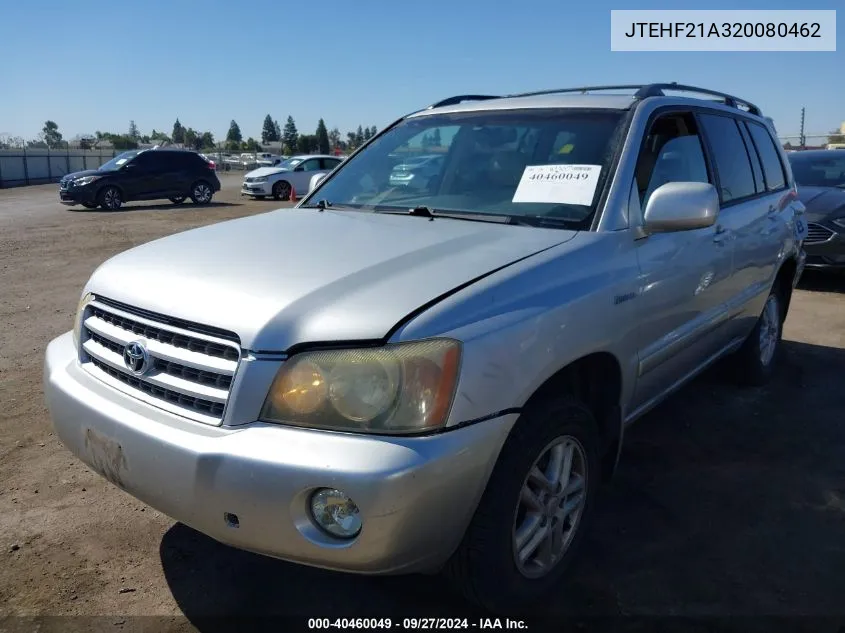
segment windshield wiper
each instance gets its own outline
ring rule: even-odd
[[[374,209],[374,213],[379,213],[399,215],[408,215],[428,218],[432,221],[436,218],[443,218],[505,224],[511,223],[511,216],[504,215],[436,210],[426,206],[418,206],[410,208],[390,207],[385,207]]]
[[[531,216],[511,216],[511,224],[536,227],[545,228],[563,228],[572,229],[572,225],[576,225],[581,224],[575,220],[557,217]]]

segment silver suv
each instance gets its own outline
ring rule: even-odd
[[[627,426],[717,359],[729,357],[739,379],[758,385],[772,374],[793,289],[803,269],[806,228],[790,169],[769,121],[756,106],[729,95],[674,84],[569,89],[502,97],[471,95],[448,99],[395,121],[329,175],[296,208],[230,221],[170,236],[126,251],[98,267],[83,291],[74,330],[51,342],[46,352],[45,391],[57,434],[74,454],[119,487],[161,511],[227,544],[302,564],[366,574],[442,571],[471,598],[486,607],[509,608],[546,594],[564,572],[588,528],[599,484],[614,472]],[[391,184],[395,166],[432,153],[442,155],[438,172],[420,188]],[[668,96],[666,90],[705,97]]]

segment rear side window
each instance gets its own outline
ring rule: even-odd
[[[747,125],[763,165],[766,183],[767,191],[776,191],[786,187],[786,181],[783,168],[778,151],[771,136],[765,127],[757,123],[749,122]]]
[[[744,198],[755,194],[755,185],[750,160],[747,152],[736,121],[731,117],[718,115],[702,114],[700,118],[709,143],[719,180],[720,196],[721,202],[725,203]]]
[[[757,193],[762,193],[766,191],[765,182],[761,163],[757,152],[744,123],[740,123],[739,128],[747,151],[750,158],[754,176],[755,184],[755,189]]]

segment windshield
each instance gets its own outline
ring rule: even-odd
[[[130,160],[139,154],[139,151],[127,151],[118,155],[98,168],[99,171],[115,171],[119,169]]]
[[[596,201],[606,178],[610,159],[620,130],[621,113],[617,111],[554,110],[476,112],[409,117],[383,134],[352,159],[319,189],[315,197],[337,206],[347,206],[375,211],[425,206],[434,211],[456,211],[478,214],[548,218],[580,224],[588,222],[595,210]]]
[[[788,154],[794,178],[798,186],[829,187],[845,187],[845,156],[822,154],[809,155],[797,152]],[[835,153],[829,150],[829,154]]]

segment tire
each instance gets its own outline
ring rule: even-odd
[[[501,613],[513,613],[544,597],[554,589],[579,549],[583,534],[588,528],[601,477],[601,468],[597,427],[592,412],[573,397],[563,396],[540,401],[523,413],[504,445],[476,511],[460,545],[445,567],[444,573],[453,586],[472,602],[488,610]],[[538,478],[528,478],[535,466],[545,465],[544,456],[562,450],[565,455],[571,451],[570,475],[581,474],[581,487],[566,495],[566,489],[578,485],[573,478],[564,488],[562,475],[555,492],[543,503],[545,510],[528,514],[523,489],[527,485],[535,500],[543,500]],[[542,543],[522,562],[518,562],[518,533],[532,534],[531,525],[537,527],[530,538],[521,537],[523,552],[532,552],[529,546],[542,531],[550,531],[554,525],[563,525],[563,547],[549,564],[542,565],[535,560],[546,543]],[[579,501],[580,505],[568,515],[560,514]],[[555,508],[558,515],[549,514]]]
[[[213,190],[210,184],[203,180],[195,182],[191,187],[190,197],[195,204],[207,204],[211,201],[213,194]]]
[[[84,208],[90,209],[94,209],[98,207],[98,204],[94,202],[83,202],[82,204]]]
[[[286,181],[282,180],[277,182],[273,185],[272,192],[273,198],[276,200],[289,200],[291,192],[291,185]]]
[[[782,290],[777,284],[768,296],[762,312],[755,326],[741,347],[730,359],[735,381],[745,386],[761,386],[767,383],[773,374],[780,351],[786,309],[786,305]]]
[[[116,187],[112,186],[107,186],[99,193],[98,200],[99,206],[104,209],[114,211],[119,210],[123,202],[120,190]]]
[[[175,196],[177,197],[172,197],[168,199],[175,205],[178,205],[183,203],[185,201],[186,197],[187,196]]]

